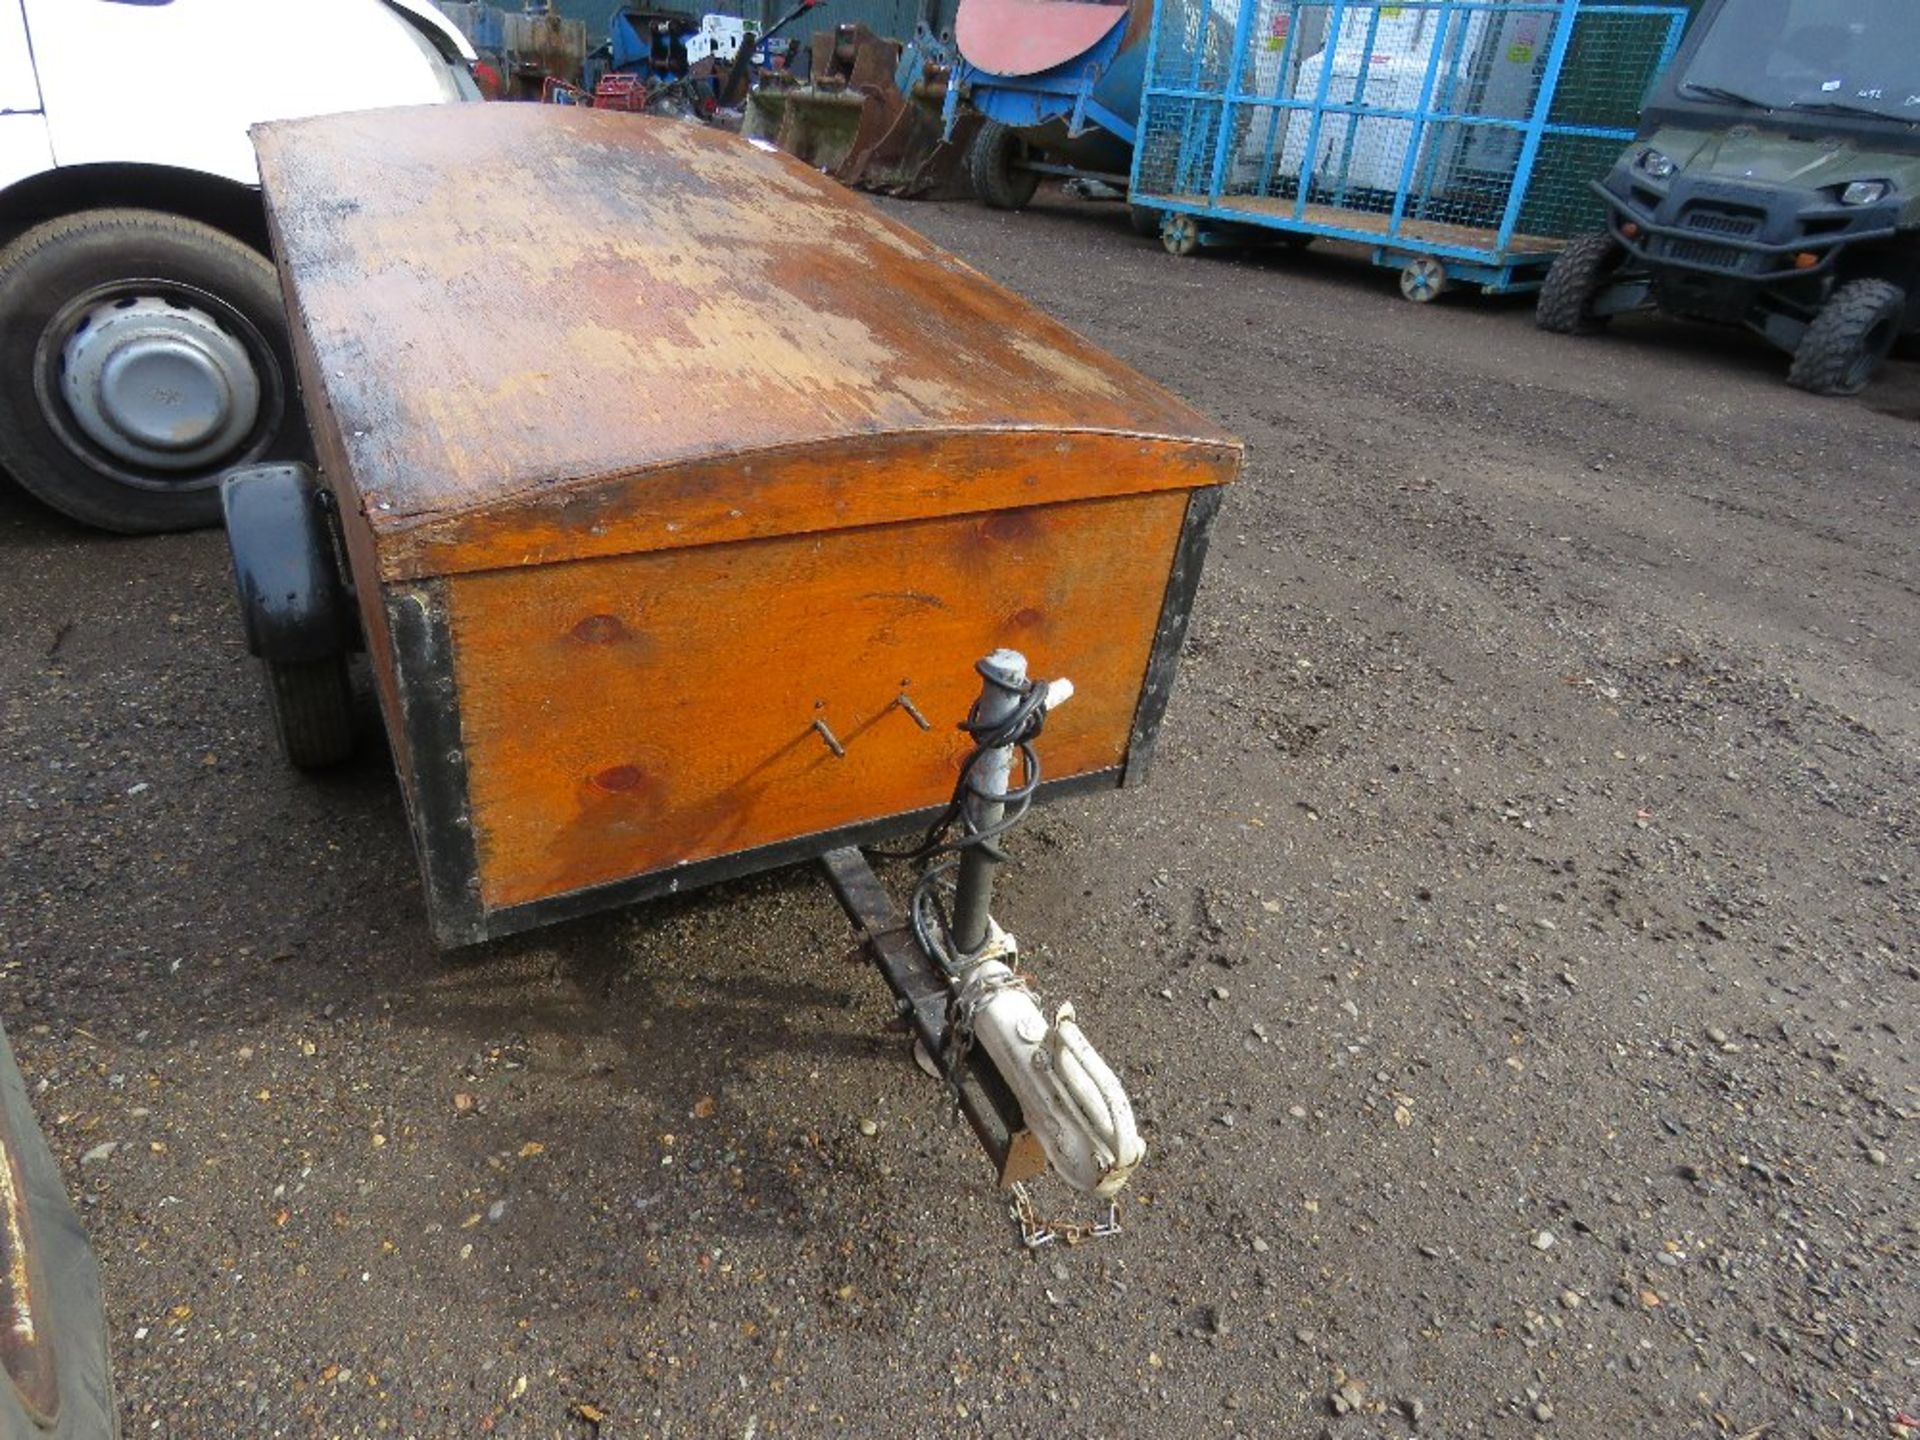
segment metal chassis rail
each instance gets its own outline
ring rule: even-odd
[[[926,952],[858,847],[848,846],[827,851],[820,860],[833,891],[859,933],[861,944],[895,996],[896,1010],[929,1055],[939,1059],[946,1054],[952,991],[941,965]],[[1018,1102],[997,1070],[980,1050],[971,1050],[951,1087],[958,1107],[994,1165],[1000,1186],[1006,1187],[1041,1173],[1048,1165],[1044,1151],[1026,1127]]]

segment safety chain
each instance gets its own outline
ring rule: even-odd
[[[1010,1186],[1010,1211],[1019,1226],[1022,1244],[1027,1250],[1037,1250],[1058,1242],[1072,1247],[1086,1240],[1110,1238],[1121,1234],[1117,1200],[1109,1200],[1105,1219],[1092,1221],[1041,1220],[1024,1182],[1016,1182]]]
[[[1031,1252],[1059,1242],[1071,1247],[1088,1240],[1113,1237],[1122,1233],[1117,1202],[1110,1200],[1104,1218],[1088,1221],[1053,1219],[1042,1220],[1024,1182],[1014,1182],[1009,1188],[1010,1212],[1018,1224],[1022,1246]],[[946,1051],[946,1076],[957,1098],[957,1080],[973,1043],[973,1021],[975,1014],[1002,992],[1015,989],[1032,992],[1025,976],[1016,972],[982,988],[963,1005],[957,994],[950,1006]]]

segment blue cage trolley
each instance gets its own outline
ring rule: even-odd
[[[1170,253],[1187,256],[1201,247],[1276,238],[1298,246],[1320,236],[1366,245],[1375,264],[1396,268],[1407,299],[1429,301],[1453,283],[1473,283],[1492,293],[1535,288],[1566,239],[1601,223],[1588,180],[1606,170],[1634,130],[1642,97],[1677,49],[1689,12],[1677,6],[1530,0],[1160,0],[1149,44],[1147,79],[1131,178],[1132,200],[1161,213],[1160,238]]]

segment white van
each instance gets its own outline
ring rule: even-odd
[[[477,100],[471,45],[425,0],[0,0],[0,468],[48,504],[85,523],[131,533],[198,527],[218,520],[217,477],[231,465],[302,455],[307,443],[248,131],[255,122],[354,109]]]

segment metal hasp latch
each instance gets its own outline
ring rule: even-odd
[[[990,917],[994,868],[1006,858],[998,843],[1025,814],[1041,777],[1035,741],[1047,713],[1074,693],[1070,681],[1032,682],[1023,655],[1002,648],[978,663],[982,693],[962,727],[976,742],[965,762],[951,802],[917,849],[888,857],[926,861],[904,921],[858,849],[842,848],[823,857],[835,893],[864,934],[867,950],[892,989],[923,1053],[935,1059],[961,1110],[997,1165],[1002,1185],[1013,1185],[1050,1165],[1073,1189],[1110,1199],[1124,1184],[1146,1153],[1124,1087],[1079,1026],[1072,1005],[1061,1004],[1049,1019],[1018,963],[1017,941]]]

